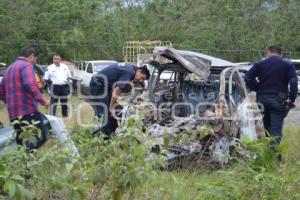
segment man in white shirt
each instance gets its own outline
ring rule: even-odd
[[[56,109],[59,99],[62,107],[62,116],[67,118],[68,114],[68,108],[67,104],[69,92],[68,78],[70,78],[71,74],[69,70],[67,65],[61,63],[61,56],[57,54],[56,53],[53,57],[53,62],[54,63],[49,66],[44,78],[45,80],[53,82],[52,83],[51,87],[50,114],[55,115],[56,113]]]

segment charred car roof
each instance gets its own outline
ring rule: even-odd
[[[211,68],[219,68],[224,69],[225,67],[234,66],[234,63],[224,60],[203,54],[195,52],[189,51],[177,50],[173,48],[163,47],[156,47],[153,52],[154,54],[158,54],[161,56],[166,58],[176,64],[177,63],[181,64],[188,72],[190,72],[194,73],[199,77],[204,80],[207,80],[210,74],[211,70]],[[175,65],[167,67],[168,69],[172,69],[172,67],[177,71],[179,70],[178,65]],[[166,69],[166,65],[164,64],[160,66],[164,69],[162,70]]]

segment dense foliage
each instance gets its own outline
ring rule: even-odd
[[[52,140],[42,149],[32,152],[26,152],[21,146],[18,151],[14,151],[0,157],[0,199],[9,197],[19,199],[120,199],[125,195],[130,199],[134,196],[137,188],[141,186],[148,179],[155,177],[156,172],[156,168],[164,165],[164,160],[160,157],[149,157],[150,147],[139,142],[143,140],[142,127],[138,125],[140,120],[136,117],[130,119],[136,125],[121,129],[125,133],[110,140],[105,140],[101,137],[92,137],[91,129],[79,129],[73,134],[73,138],[80,153],[80,157],[71,157],[71,153],[69,149],[60,144]]]
[[[79,158],[71,158],[68,150],[52,142],[42,149],[31,153],[26,153],[22,148],[5,156],[0,157],[0,199],[10,197],[18,199],[120,199],[222,199],[299,199],[300,170],[299,155],[296,148],[299,143],[298,137],[299,129],[286,129],[285,134],[286,138],[281,147],[285,162],[278,163],[275,155],[271,154],[268,147],[268,139],[257,142],[244,141],[246,146],[238,152],[244,152],[246,156],[232,157],[231,167],[211,172],[207,170],[186,171],[182,170],[172,172],[156,170],[158,166],[163,166],[163,159],[150,157],[149,148],[139,142],[145,139],[140,133],[140,123],[133,123],[138,126],[133,126],[132,122],[138,122],[138,118],[132,118],[131,122],[127,123],[127,128],[122,130],[124,134],[108,142],[100,138],[93,138],[89,129],[79,129],[72,135],[81,154]]]
[[[27,44],[36,44],[42,51],[41,63],[49,63],[49,56],[53,51],[61,53],[69,60],[108,59],[122,60],[122,46],[125,41],[136,40],[171,40],[176,48],[194,49],[226,58],[235,61],[253,60],[261,57],[261,51],[271,44],[278,44],[288,51],[300,51],[298,42],[300,38],[299,15],[300,2],[296,0],[279,0],[275,1],[261,0],[246,1],[242,0],[234,0],[230,1],[224,0],[213,1],[203,0],[114,0],[90,0],[86,1],[80,0],[18,0],[14,1],[6,0],[0,0],[0,55],[3,61],[10,62],[18,53],[21,47]],[[292,54],[291,57],[299,57],[299,54]],[[215,51],[220,50],[240,50],[236,51]]]

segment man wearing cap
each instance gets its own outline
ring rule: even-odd
[[[118,99],[121,93],[126,91],[130,88],[132,83],[135,85],[142,85],[145,80],[149,79],[150,75],[149,71],[146,66],[138,68],[135,65],[127,63],[117,63],[106,67],[93,76],[90,83],[90,97],[97,117],[103,117],[103,125],[100,130],[102,132],[107,136],[109,136],[116,130],[117,126],[115,107]]]

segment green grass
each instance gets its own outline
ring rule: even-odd
[[[300,165],[284,167],[284,170],[277,169],[272,173],[258,174],[250,178],[248,170],[243,165],[238,165],[230,169],[211,172],[205,171],[188,173],[190,172],[161,172],[155,177],[140,188],[136,197],[136,199],[186,199],[225,199],[231,200],[236,199],[300,199],[300,195],[298,189],[300,186],[298,177],[299,173],[294,174],[295,170],[300,170]],[[269,178],[270,180],[257,181],[258,177],[262,177],[265,179]]]
[[[70,116],[68,118],[64,119],[63,118],[65,125],[69,128],[75,127],[79,125],[78,121],[82,122],[84,125],[93,123],[94,118],[94,112],[91,106],[78,97],[76,96],[71,96],[73,97],[69,101],[72,107],[69,111]],[[5,105],[1,100],[0,102],[0,120],[3,124],[7,126],[11,124],[10,123],[8,116],[7,110]],[[49,113],[49,109],[47,109],[44,107],[39,105],[39,109],[42,113],[47,114]],[[60,105],[58,105],[56,113],[58,117],[61,117],[61,109]],[[50,97],[47,93],[43,95],[50,101]]]
[[[299,150],[300,144],[300,128],[289,127],[287,126],[284,130],[282,143],[284,155],[285,160],[289,162],[292,161],[300,161],[300,154]]]
[[[142,186],[139,189],[136,199],[172,199],[176,200],[187,199],[214,199],[218,200],[247,199],[253,200],[260,199],[300,199],[300,154],[298,150],[300,143],[299,135],[300,129],[285,128],[284,133],[284,138],[282,147],[284,150],[284,162],[279,164],[273,169],[264,168],[260,171],[255,171],[249,164],[238,163],[225,169],[215,171],[203,170],[192,172],[183,171],[179,172],[158,172],[157,176],[148,181]]]

